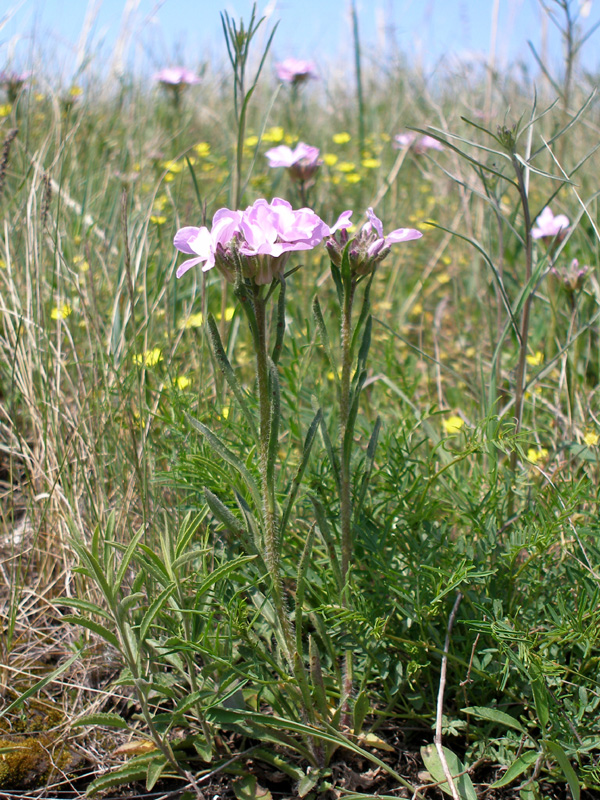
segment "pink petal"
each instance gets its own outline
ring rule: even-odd
[[[403,229],[397,229],[389,233],[385,238],[386,245],[398,243],[406,241],[415,240],[421,238],[423,234],[419,231],[415,229]]]
[[[208,232],[207,228],[203,228],[188,226],[178,230],[174,237],[173,244],[180,251],[189,254],[199,253],[199,251],[192,247],[192,243],[200,237],[202,231]]]
[[[198,257],[196,258],[190,259],[182,263],[178,268],[176,272],[176,277],[179,278],[184,274],[191,268],[196,265],[206,260],[202,257]]]

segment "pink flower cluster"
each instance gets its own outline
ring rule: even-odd
[[[426,151],[431,149],[441,151],[445,149],[441,143],[432,137],[427,135],[420,137],[413,131],[397,134],[394,138],[394,147],[397,149],[406,149],[411,148],[416,155],[423,155]]]
[[[316,67],[314,62],[289,57],[276,65],[277,76],[282,82],[291,84],[295,86],[302,84],[312,78],[317,79]]]
[[[153,76],[155,80],[168,87],[182,87],[190,85],[195,85],[200,83],[200,78],[190,70],[184,67],[167,67],[158,72]]]
[[[382,221],[375,214],[372,208],[367,208],[367,214],[368,220],[348,245],[349,237],[346,230],[341,230],[339,237],[332,237],[325,243],[332,262],[341,267],[344,250],[348,246],[348,256],[352,273],[358,275],[366,275],[373,271],[376,265],[388,255],[391,245],[421,238],[423,233],[415,229],[406,228],[396,229],[384,236]]]
[[[343,212],[333,226],[329,227],[315,212],[308,208],[293,210],[289,202],[277,197],[270,203],[261,198],[244,211],[223,208],[215,213],[211,231],[206,227],[184,227],[177,232],[174,238],[174,245],[180,252],[194,256],[180,265],[176,273],[178,278],[195,265],[202,264],[202,271],[208,271],[216,265],[228,281],[233,281],[238,264],[245,276],[260,285],[269,283],[282,272],[291,252],[311,249],[336,231],[350,225],[351,211]]]
[[[300,142],[293,150],[284,144],[268,150],[265,154],[271,168],[284,167],[288,169],[292,178],[304,184],[312,178],[322,163],[319,157],[320,152],[319,148]]]

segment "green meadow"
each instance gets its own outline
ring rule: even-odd
[[[390,798],[476,800],[588,800],[600,796],[600,566],[598,500],[600,469],[599,106],[596,77],[581,67],[578,3],[556,0],[548,5],[565,43],[564,64],[553,68],[535,53],[532,69],[494,70],[494,61],[428,74],[406,62],[380,64],[362,43],[355,13],[353,62],[313,78],[310,67],[283,78],[274,54],[278,30],[255,14],[241,21],[223,14],[222,60],[189,66],[198,81],[112,78],[92,59],[76,83],[49,88],[39,70],[22,77],[5,68],[0,101],[0,798],[213,798],[246,800]],[[304,143],[320,152],[272,167],[266,152]],[[220,208],[233,215],[229,233],[218,233]],[[177,279],[175,270],[191,256],[197,262]]]

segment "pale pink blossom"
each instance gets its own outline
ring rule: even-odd
[[[211,231],[206,227],[184,227],[175,234],[174,245],[178,250],[194,257],[182,263],[175,274],[180,278],[189,268],[202,263],[202,271],[208,271],[216,265],[228,280],[232,280],[236,269],[240,263],[244,276],[259,285],[269,283],[282,272],[291,252],[311,249],[338,230],[350,225],[351,211],[343,212],[333,226],[328,226],[315,212],[308,208],[293,210],[289,202],[277,197],[270,203],[261,198],[244,211],[234,211],[224,208],[216,212]]]
[[[569,220],[566,215],[560,214],[555,216],[549,206],[546,206],[536,220],[536,227],[532,228],[531,234],[534,239],[538,239],[551,240],[555,239],[562,240],[569,230]]]
[[[317,78],[316,67],[314,62],[289,57],[276,65],[276,70],[278,77],[281,81],[295,85],[301,84],[312,78]]]
[[[155,80],[166,86],[173,87],[181,87],[200,83],[200,78],[194,72],[184,67],[176,66],[162,69],[153,76]]]
[[[331,237],[326,241],[326,246],[332,261],[337,267],[341,266],[344,251],[349,241],[348,256],[352,272],[357,275],[365,275],[370,273],[380,261],[384,259],[390,251],[391,245],[421,238],[423,233],[415,229],[407,228],[395,229],[388,234],[384,235],[382,222],[375,214],[372,208],[367,208],[367,214],[368,220],[357,234],[350,241],[346,230],[342,230],[339,237]]]
[[[283,167],[287,168],[292,178],[302,183],[306,183],[313,178],[318,169],[322,163],[319,157],[320,152],[319,148],[300,142],[293,150],[286,145],[282,145],[268,150],[265,154],[271,168]]]
[[[446,148],[436,139],[427,135],[420,137],[413,131],[403,133],[399,134],[394,137],[394,147],[397,149],[405,149],[412,148],[415,155],[422,155],[428,150],[433,149],[438,151],[442,151]]]

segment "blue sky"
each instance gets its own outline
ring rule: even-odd
[[[155,69],[169,64],[184,63],[192,67],[204,60],[218,61],[225,56],[218,12],[225,9],[234,17],[248,17],[252,3],[248,0],[88,0],[9,0],[8,20],[0,32],[0,64],[7,61],[19,67],[26,66],[32,50],[43,50],[56,74],[69,81],[82,54],[78,46],[87,16],[97,8],[89,34],[95,48],[108,61],[118,39],[127,5],[134,6],[127,49],[137,70]],[[486,53],[489,49],[493,0],[356,0],[362,41],[366,57],[376,60],[401,51],[429,67],[446,60],[450,54]],[[268,14],[270,23],[280,20],[272,52],[280,59],[288,55],[315,59],[321,67],[350,56],[349,0],[260,0],[259,12]],[[497,59],[499,64],[524,59],[532,63],[526,40],[531,39],[539,52],[542,48],[543,30],[539,0],[499,0]],[[589,41],[582,52],[584,65],[592,70],[600,66],[599,30]],[[556,67],[560,62],[560,38],[553,25],[548,23],[547,55]],[[593,0],[590,15],[580,21],[585,31],[600,18],[600,0]],[[574,11],[582,0],[571,0]]]

